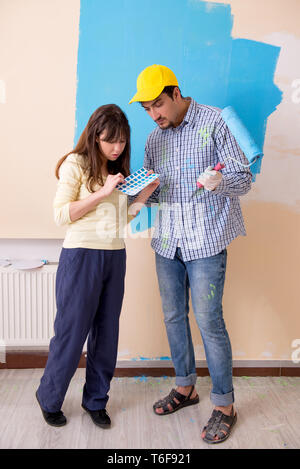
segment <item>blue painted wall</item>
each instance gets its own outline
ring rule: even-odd
[[[275,46],[246,39],[233,39],[231,33],[233,22],[230,5],[195,0],[81,0],[77,75],[76,128],[75,139],[76,143],[91,114],[98,106],[108,103],[117,103],[127,115],[132,129],[132,149],[131,170],[135,171],[143,165],[144,147],[147,136],[155,125],[138,103],[127,104],[136,91],[136,80],[139,73],[146,67],[155,63],[166,65],[172,69],[176,75],[183,95],[193,97],[197,102],[222,108],[232,105],[245,124],[259,146],[263,148],[267,119],[281,101],[282,93],[273,83],[273,79],[280,48]],[[132,226],[133,231],[147,228],[147,211],[143,210]],[[255,176],[261,170],[261,159],[250,167]]]

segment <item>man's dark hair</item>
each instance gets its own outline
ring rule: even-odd
[[[177,86],[167,86],[163,89],[162,93],[166,93],[173,101],[173,94],[174,90],[176,87]],[[178,88],[181,96],[182,96],[179,87],[176,88]]]

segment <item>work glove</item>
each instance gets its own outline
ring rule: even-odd
[[[219,171],[214,170],[212,166],[208,166],[203,174],[202,172],[196,181],[203,185],[206,190],[212,191],[216,189],[221,182],[223,177],[221,172]]]

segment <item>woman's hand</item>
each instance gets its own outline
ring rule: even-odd
[[[124,176],[120,173],[119,173],[115,175],[108,175],[105,183],[101,190],[104,196],[106,197],[110,195],[118,184],[121,183],[126,183],[125,180]]]

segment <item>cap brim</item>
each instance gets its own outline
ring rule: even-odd
[[[151,101],[155,99],[160,95],[164,88],[165,87],[161,87],[158,89],[155,90],[157,91],[152,91],[151,95],[144,92],[137,92],[134,96],[129,102],[129,104],[133,103],[134,102],[140,102]]]
[[[136,100],[136,98],[138,94],[139,93],[136,93],[133,98],[129,101],[129,105],[130,104],[134,102],[139,101],[137,98]]]

